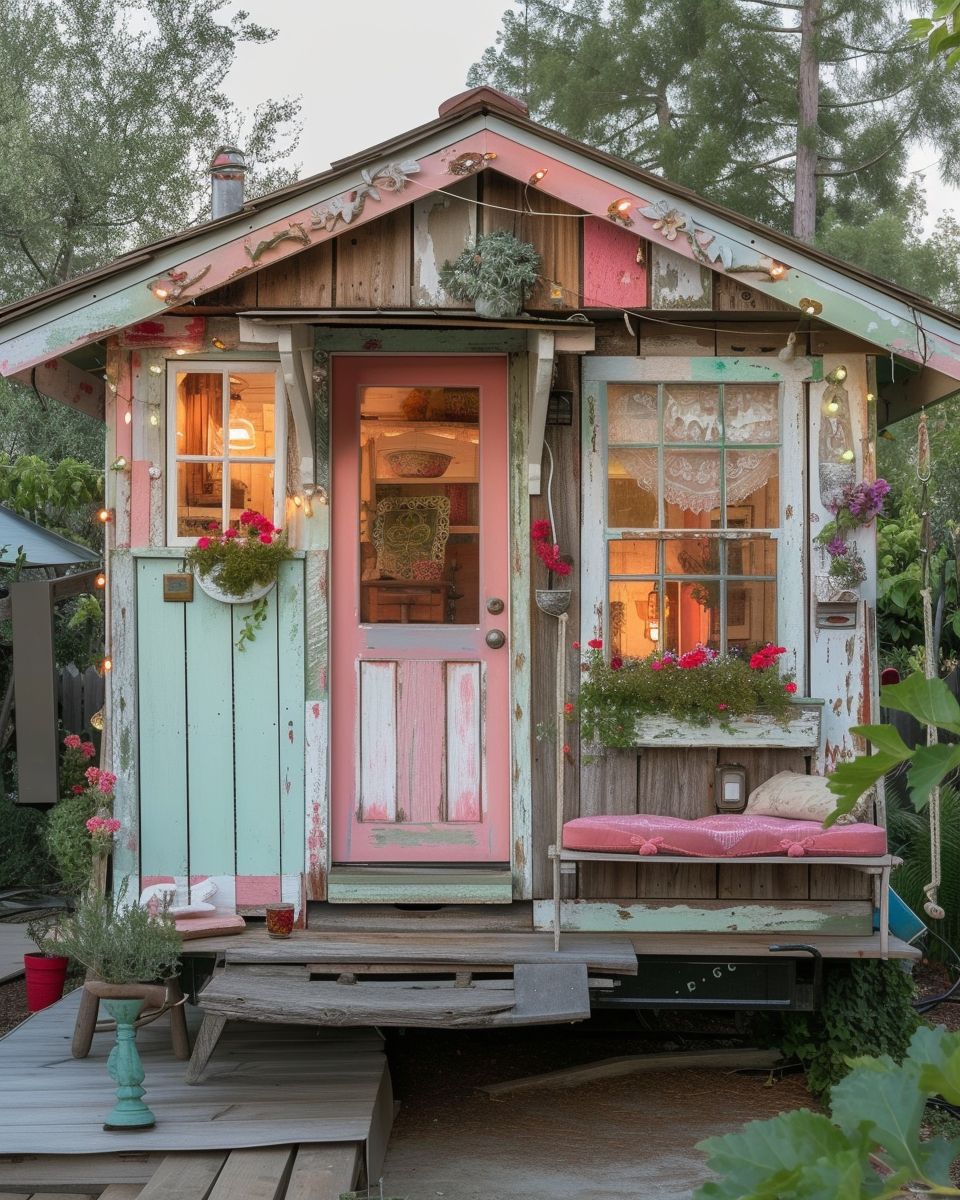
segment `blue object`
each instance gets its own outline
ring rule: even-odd
[[[889,930],[898,938],[905,942],[912,944],[919,940],[927,931],[926,925],[891,887],[889,891]],[[879,913],[875,909],[874,918],[874,928],[879,928]]]

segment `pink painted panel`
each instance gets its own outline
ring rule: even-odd
[[[588,216],[584,221],[583,230],[583,303],[588,307],[645,307],[647,303],[647,269],[645,263],[638,263],[637,256],[646,244],[637,234],[610,221]]]
[[[131,466],[131,515],[130,538],[132,547],[145,547],[150,545],[150,518],[151,480],[149,474],[151,463],[146,460],[134,460]]]
[[[396,704],[397,666],[396,662],[361,661],[359,665],[360,675],[359,704],[359,747],[360,811],[364,821],[397,821],[397,753],[398,749]]]
[[[446,663],[446,710],[447,742],[446,770],[447,778],[447,820],[455,822],[481,821],[482,753],[482,720],[481,663]]]
[[[509,602],[507,361],[504,355],[482,356],[333,356],[332,367],[331,753],[331,842],[333,862],[508,862],[510,855],[510,804],[509,647],[493,650],[484,641],[490,629],[510,629],[509,613],[489,615],[485,601],[493,596]],[[364,624],[360,622],[359,455],[359,396],[363,386],[480,388],[480,619],[477,624]],[[386,745],[393,747],[393,772],[383,760],[376,771],[388,775],[400,799],[380,817],[361,799],[363,782],[374,774],[363,765],[364,744],[372,748],[379,735],[378,756]],[[380,679],[379,667],[395,663],[400,689],[393,727],[379,691],[376,718],[367,710],[359,680]],[[458,797],[451,802],[450,764]],[[446,776],[445,787],[436,766],[438,756]]]
[[[428,660],[407,660],[401,664],[397,701],[397,744],[401,749],[397,761],[397,809],[404,819],[414,822],[429,822],[442,819],[445,806],[444,722],[436,720],[444,702],[444,674],[442,661]]]
[[[237,875],[236,880],[236,904],[238,908],[245,907],[258,907],[268,903],[273,903],[281,901],[281,878],[277,875],[258,876],[248,875]]]
[[[197,351],[204,348],[206,325],[206,319],[202,316],[183,317],[167,314],[162,314],[127,327],[120,334],[120,346],[132,348],[155,347],[176,347]]]

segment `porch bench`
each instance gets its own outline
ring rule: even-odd
[[[555,948],[559,949],[561,933],[561,873],[580,862],[656,864],[844,866],[874,877],[874,904],[879,909],[881,957],[886,957],[889,949],[889,873],[901,861],[888,853],[884,828],[863,822],[824,829],[820,822],[741,814],[725,814],[689,819],[639,814],[580,817],[561,825],[562,843],[549,846],[553,870],[553,928]]]

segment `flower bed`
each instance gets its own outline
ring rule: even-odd
[[[583,663],[579,703],[582,740],[617,748],[686,740],[699,744],[730,745],[750,734],[767,744],[776,744],[776,730],[786,730],[799,716],[792,700],[798,689],[790,673],[782,674],[777,665],[786,648],[768,645],[747,657],[719,653],[702,645],[680,656],[670,652],[641,659],[604,658],[600,639],[588,642],[588,653]],[[711,735],[722,740],[703,740]]]

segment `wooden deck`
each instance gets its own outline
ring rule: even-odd
[[[102,1187],[89,1187],[88,1194],[97,1195],[110,1183],[145,1184],[144,1169],[158,1167],[157,1155],[175,1151],[228,1151],[276,1146],[323,1146],[333,1143],[363,1147],[372,1176],[378,1173],[393,1115],[392,1090],[381,1038],[374,1030],[321,1030],[234,1023],[224,1036],[200,1086],[185,1085],[186,1063],[173,1058],[166,1022],[157,1022],[138,1031],[138,1043],[146,1071],[146,1100],[157,1116],[156,1128],[137,1132],[104,1132],[101,1121],[113,1103],[113,1085],[105,1069],[112,1035],[97,1034],[90,1057],[77,1061],[69,1055],[79,996],[77,991],[53,1007],[36,1014],[0,1041],[0,1076],[6,1101],[0,1129],[0,1192],[69,1191],[85,1180],[82,1171],[73,1184],[63,1174],[77,1173],[76,1159],[97,1166]],[[130,1162],[129,1155],[148,1157],[136,1178],[109,1172]],[[195,1032],[200,1014],[188,1009],[188,1022]],[[228,1190],[217,1193],[217,1200],[243,1196]],[[268,1192],[270,1200],[277,1200],[282,1193]]]
[[[36,949],[35,945],[27,935],[25,923],[2,922],[0,926],[0,983],[23,976],[24,972],[23,955]]]

